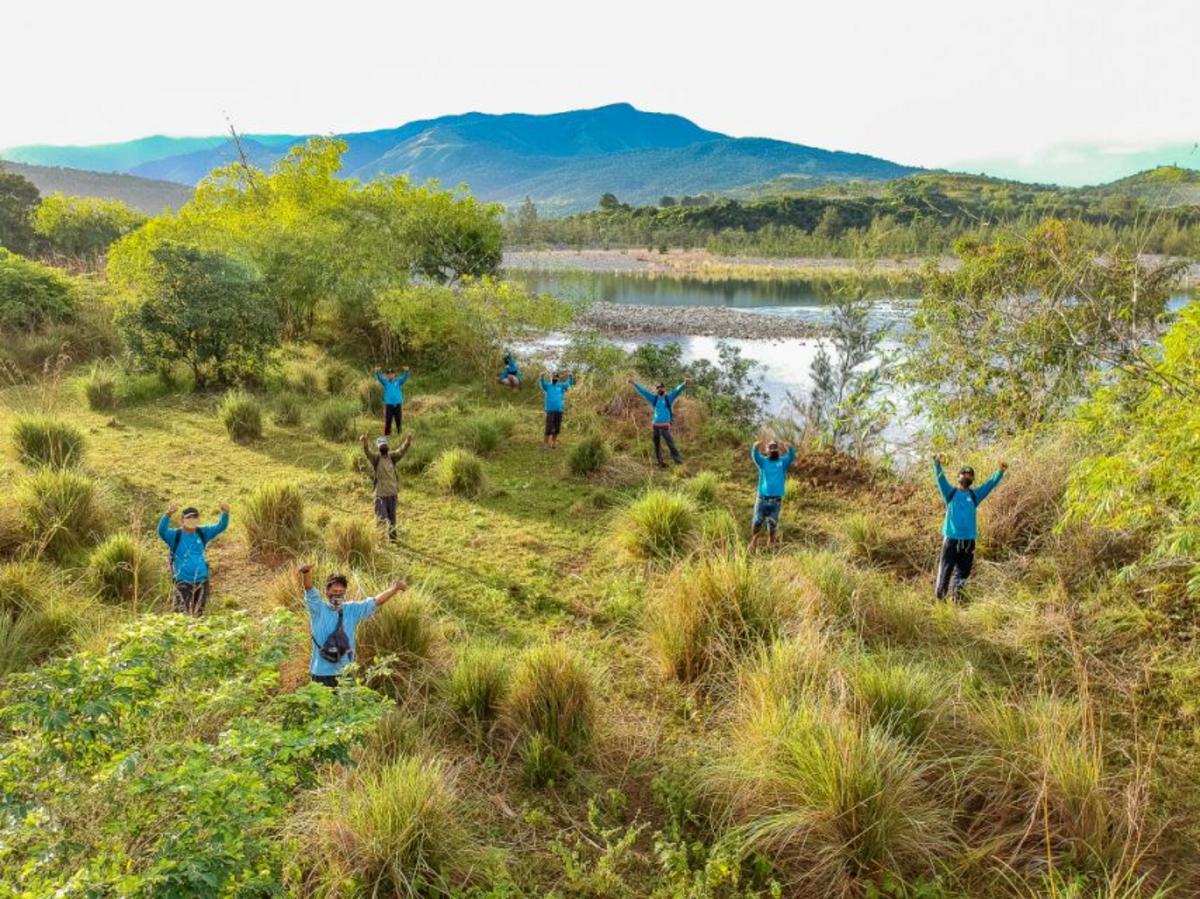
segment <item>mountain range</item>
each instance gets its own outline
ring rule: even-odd
[[[448,186],[466,184],[478,198],[514,206],[529,195],[544,211],[560,213],[592,208],[601,194],[609,191],[630,204],[653,203],[662,196],[734,191],[780,177],[809,186],[849,180],[890,180],[917,172],[918,168],[867,155],[821,149],[767,138],[737,138],[704,129],[682,116],[648,112],[620,103],[596,108],[545,115],[467,113],[411,122],[396,128],[337,135],[347,143],[343,174],[359,178],[405,174],[420,182],[435,179]],[[238,148],[225,137],[176,138],[153,136],[123,143],[72,147],[37,145],[0,150],[0,158],[33,165],[63,166],[194,185],[213,168],[238,158]],[[242,137],[240,150],[256,165],[267,166],[309,135],[249,135]]]

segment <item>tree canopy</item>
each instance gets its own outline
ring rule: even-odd
[[[116,240],[134,230],[146,221],[145,215],[117,200],[66,196],[62,194],[53,194],[44,198],[33,213],[32,224],[34,231],[47,241],[51,250],[75,258],[94,258],[103,255]]]

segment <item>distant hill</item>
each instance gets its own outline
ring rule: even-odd
[[[449,186],[465,183],[480,198],[516,206],[527,194],[545,211],[569,212],[593,207],[601,193],[613,192],[626,202],[649,204],[663,195],[721,191],[789,175],[813,184],[852,179],[893,179],[915,172],[916,168],[865,155],[831,151],[764,138],[736,138],[704,129],[681,116],[641,111],[622,103],[548,115],[470,113],[412,122],[397,128],[339,135],[349,146],[344,162],[345,175],[367,179],[380,175],[407,174],[419,183],[434,178]],[[82,168],[103,168],[126,161],[123,170],[141,176],[195,184],[213,168],[237,157],[227,138],[180,138],[188,144],[162,145],[163,137],[95,148],[95,158],[89,162],[86,148],[23,147],[7,152],[12,159],[32,161],[66,157]],[[267,165],[305,137],[249,135],[242,146],[255,164]]]
[[[125,142],[83,146],[31,145],[0,150],[1,159],[33,165],[73,168],[101,172],[137,174],[133,169],[147,162],[218,147],[230,141],[228,136],[176,137],[156,135]],[[272,146],[294,142],[297,138],[293,136],[254,135],[248,137],[262,144]]]
[[[22,175],[33,183],[43,196],[58,192],[69,195],[120,200],[130,206],[152,215],[161,214],[165,208],[177,209],[191,198],[193,191],[191,187],[170,181],[154,180],[123,174],[101,173],[69,168],[27,165],[0,159],[0,168]]]
[[[1107,184],[1083,189],[1105,195],[1120,195],[1137,197],[1154,206],[1167,207],[1191,205],[1200,205],[1200,171],[1176,166],[1160,166]]]

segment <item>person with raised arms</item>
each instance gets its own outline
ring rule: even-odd
[[[788,447],[785,453],[779,441],[772,439],[765,443],[765,455],[762,450],[762,438],[751,447],[751,457],[759,471],[758,490],[752,521],[752,536],[748,547],[753,550],[757,545],[765,523],[767,530],[767,546],[774,547],[778,540],[778,528],[783,498],[786,491],[786,475],[797,454],[794,447]]]
[[[670,392],[666,391],[664,384],[660,382],[656,384],[653,393],[632,379],[628,381],[653,409],[652,425],[653,443],[656,460],[659,467],[666,467],[662,451],[662,443],[666,443],[672,459],[676,465],[682,464],[683,460],[673,439],[672,433],[673,413],[673,405],[690,381],[686,379]]]
[[[977,508],[999,483],[1008,467],[1006,462],[1001,461],[997,471],[986,481],[977,487],[973,487],[975,472],[970,466],[962,466],[958,472],[957,486],[952,486],[945,475],[940,454],[933,457],[934,475],[946,508],[942,529],[943,542],[935,582],[935,598],[942,599],[949,595],[956,601],[962,601],[965,595],[965,584],[971,573],[977,535]]]
[[[391,453],[387,437],[377,437],[375,451],[371,450],[366,433],[359,436],[364,454],[372,466],[374,495],[374,509],[376,518],[379,522],[387,524],[389,539],[395,541],[397,533],[398,472],[396,466],[398,462],[407,453],[413,439],[411,430],[401,443],[397,452]]]
[[[208,543],[228,528],[230,506],[223,502],[219,507],[221,513],[217,523],[201,526],[199,510],[194,507],[183,508],[179,528],[171,528],[170,521],[179,506],[171,504],[159,521],[157,532],[169,549],[169,564],[172,580],[172,599],[173,611],[197,617],[203,615],[208,601],[210,585],[206,550]]]
[[[519,388],[521,383],[520,370],[511,354],[506,354],[503,359],[504,365],[500,372],[498,382],[515,390]]]
[[[544,394],[545,427],[544,432],[544,447],[549,448],[557,448],[562,424],[565,402],[565,395],[575,384],[574,374],[566,371],[566,379],[562,378],[562,372],[554,372],[549,383],[546,379],[547,371],[542,371],[539,376],[539,385]]]
[[[404,397],[403,386],[411,376],[411,369],[406,365],[398,377],[393,368],[376,369],[375,378],[383,388],[384,418],[384,435],[390,435],[393,421],[395,422],[397,434],[401,432]]]
[[[324,599],[314,585],[312,564],[303,564],[298,569],[303,589],[303,596],[310,620],[310,636],[313,646],[310,665],[311,681],[336,689],[339,676],[354,659],[356,651],[356,634],[358,626],[382,607],[397,593],[408,589],[404,578],[397,578],[389,587],[372,597],[353,602],[346,602],[348,579],[344,574],[332,573],[326,578]]]

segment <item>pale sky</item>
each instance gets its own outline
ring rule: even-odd
[[[1200,137],[1200,0],[840,0],[720,3],[608,0],[587,4],[558,0],[303,3],[274,0],[111,0],[40,0],[4,5],[0,62],[0,147],[32,143],[98,143],[160,133],[176,135],[223,133],[228,115],[242,132],[327,133],[390,127],[410,120],[468,111],[545,113],[627,100],[641,109],[679,113],[705,127],[737,136],[767,136],[826,148],[866,152],[913,165],[957,167],[986,159],[1030,164],[1069,145],[1126,151],[1168,144],[1191,147]]]

